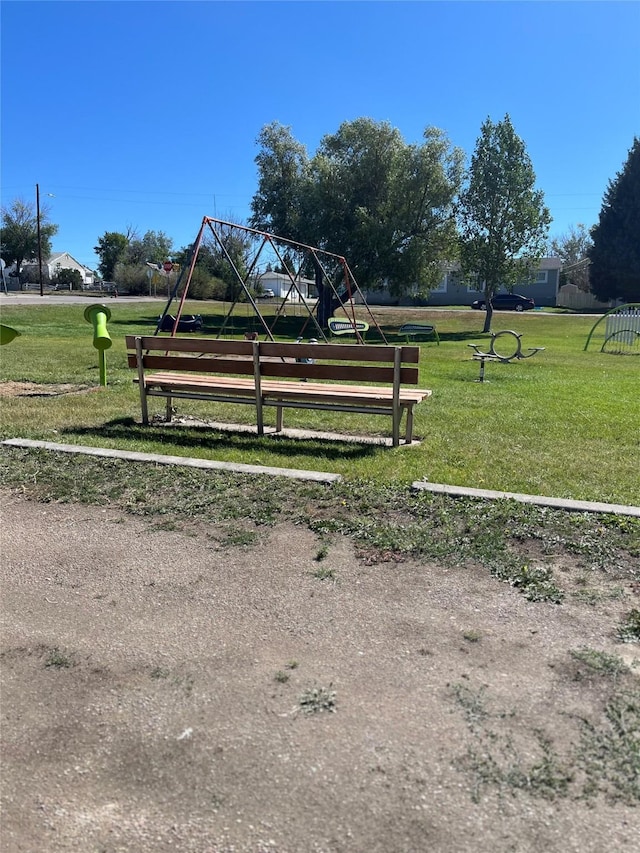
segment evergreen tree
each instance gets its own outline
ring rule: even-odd
[[[591,289],[599,300],[619,299],[629,302],[640,302],[640,139],[636,137],[630,150],[626,163],[615,179],[610,181],[604,197],[598,223],[591,231],[593,246],[589,249]]]

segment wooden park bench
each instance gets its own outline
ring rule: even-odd
[[[434,336],[438,345],[441,343],[435,325],[430,324],[414,323],[409,322],[402,325],[399,329],[399,334],[405,336],[408,344],[410,338],[414,340],[419,336]]]
[[[432,391],[410,387],[418,384],[419,347],[285,343],[258,341],[148,336],[126,336],[129,367],[137,370],[143,423],[149,423],[148,397],[166,398],[166,418],[171,421],[173,399],[189,399],[223,403],[249,404],[255,407],[258,434],[264,435],[263,408],[276,407],[276,432],[283,430],[283,411],[285,407],[385,415],[392,417],[392,445],[399,446],[402,415],[406,413],[405,442],[412,443],[413,407],[431,395]]]

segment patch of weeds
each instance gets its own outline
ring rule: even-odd
[[[276,682],[284,684],[289,681],[290,675],[283,671],[280,670],[275,673],[274,679]]]
[[[336,573],[334,569],[329,567],[319,566],[313,573],[313,577],[317,579],[322,581],[327,580],[336,580]]]
[[[169,670],[158,666],[153,668],[150,673],[150,677],[155,680],[160,679],[164,679],[168,678],[170,674]]]
[[[174,520],[172,519],[166,519],[152,526],[152,530],[167,532],[174,532],[179,531],[183,528]]]
[[[323,712],[335,712],[337,707],[336,702],[336,695],[335,691],[331,689],[332,685],[330,683],[328,688],[322,687],[315,687],[304,691],[299,700],[299,706],[303,713],[308,714],[313,714]]]
[[[50,649],[47,656],[44,664],[46,668],[54,668],[58,669],[69,668],[74,665],[71,656],[61,650],[57,647],[54,648]]]
[[[314,558],[315,562],[320,562],[325,559],[328,555],[329,550],[327,544],[323,544],[319,549]]]
[[[299,664],[296,660],[290,660],[292,661],[288,661],[285,665],[285,668],[289,670],[293,670],[298,668]]]
[[[570,784],[574,778],[571,770],[561,759],[548,738],[537,729],[533,734],[537,744],[538,757],[528,761],[519,753],[510,737],[499,735],[492,731],[474,731],[475,743],[469,746],[466,753],[457,763],[459,769],[471,773],[473,782],[471,797],[474,802],[479,802],[484,788],[497,788],[500,795],[524,792],[532,796],[551,800],[568,795]]]
[[[586,666],[590,673],[615,679],[625,673],[629,672],[629,668],[622,658],[615,654],[611,654],[585,647],[580,649],[570,651],[570,656],[576,661]],[[577,675],[577,681],[582,676]]]
[[[603,590],[588,588],[582,588],[571,593],[571,597],[580,602],[593,606],[600,602],[608,600],[618,600],[625,597],[625,591],[620,587],[615,587],[609,590]]]
[[[564,599],[564,592],[556,585],[551,570],[543,567],[531,568],[526,565],[508,563],[492,567],[491,572],[494,576],[520,590],[530,602],[548,602],[560,605]]]
[[[624,643],[640,643],[640,610],[634,608],[625,616],[622,622],[619,626],[616,633],[617,639]]]
[[[583,788],[583,796],[588,797],[602,793],[609,801],[620,801],[629,805],[637,805],[640,801],[640,691],[614,695],[604,708],[603,718],[598,725],[586,719],[580,719],[581,735],[576,762],[585,772],[587,780]]]
[[[225,532],[222,538],[217,539],[222,547],[251,547],[256,545],[258,541],[258,534],[254,531],[239,529],[234,529]]]
[[[462,637],[468,642],[472,643],[476,643],[480,640],[482,635],[479,631],[473,630],[470,630],[463,632]]]
[[[485,720],[490,715],[486,708],[485,692],[487,687],[483,686],[478,690],[474,690],[466,685],[457,683],[452,686],[452,690],[456,700],[464,715],[465,719],[469,726],[473,727]]]
[[[567,795],[573,776],[568,762],[564,762],[554,748],[550,739],[539,729],[532,730],[535,747],[527,743],[527,754],[538,753],[534,759],[528,760],[521,755],[510,736],[501,734],[488,727],[489,721],[495,717],[503,720],[508,714],[491,714],[487,707],[485,687],[476,690],[456,683],[453,687],[453,693],[466,721],[474,740],[467,748],[465,755],[456,762],[458,768],[471,774],[473,782],[471,795],[474,802],[479,802],[482,791],[488,787],[497,788],[500,794],[524,791],[531,795],[551,800]]]

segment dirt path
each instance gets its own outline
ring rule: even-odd
[[[604,593],[598,605],[532,603],[482,570],[448,569],[415,561],[366,565],[349,540],[337,538],[323,552],[311,531],[285,524],[261,532],[258,544],[222,548],[203,526],[174,531],[103,508],[30,503],[4,492],[2,520],[2,852],[217,853],[328,853],[523,852],[638,850],[640,813],[632,801],[585,793],[586,765],[579,762],[581,715],[608,732],[604,708],[611,691],[638,691],[638,669],[621,671],[614,680],[577,663],[570,650],[601,649],[633,664],[634,647],[611,644],[611,626],[629,604]]]

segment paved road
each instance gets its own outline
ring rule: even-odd
[[[48,305],[71,304],[89,304],[93,302],[139,302],[156,303],[164,305],[167,301],[166,297],[133,296],[115,297],[108,293],[102,294],[60,293],[41,295],[37,292],[15,292],[9,291],[9,293],[0,293],[0,306],[17,305]]]

